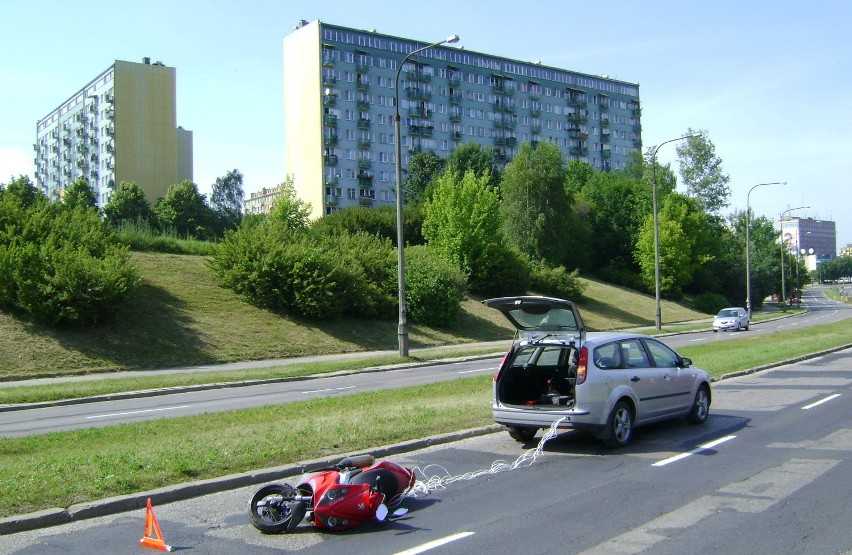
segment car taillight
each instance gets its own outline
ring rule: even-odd
[[[514,348],[510,348],[504,356],[501,361],[496,372],[494,373],[493,380],[495,382],[497,382],[501,371],[508,361],[510,357],[514,352]]]
[[[586,379],[587,375],[588,351],[586,347],[582,347],[580,351],[578,365],[577,369],[575,386],[584,383]]]

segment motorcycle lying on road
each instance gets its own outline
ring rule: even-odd
[[[413,470],[388,461],[375,462],[373,455],[360,455],[344,458],[334,465],[312,471],[302,477],[295,487],[287,483],[266,485],[256,492],[250,501],[249,514],[252,525],[265,534],[292,532],[306,517],[317,528],[336,530],[348,529],[370,520],[384,521],[388,517],[389,507],[397,506],[416,483]],[[399,508],[391,515],[395,517],[404,515],[408,509]]]

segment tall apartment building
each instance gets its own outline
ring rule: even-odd
[[[781,230],[784,242],[788,250],[801,256],[812,256],[816,262],[820,263],[834,259],[837,253],[836,236],[836,227],[834,221],[791,217],[781,220]]]
[[[397,93],[400,101],[403,168],[413,153],[430,150],[445,158],[460,143],[474,141],[491,150],[498,165],[507,163],[523,144],[549,141],[558,145],[568,158],[586,161],[599,170],[622,169],[632,151],[641,151],[641,136],[639,88],[637,84],[446,46],[433,47],[410,58],[402,69],[397,66],[407,54],[430,43],[322,23],[304,21],[283,39],[284,65],[285,172],[293,178],[297,194],[312,205],[314,218],[352,205],[371,206],[395,203],[395,152],[393,120]]]
[[[169,186],[192,178],[192,132],[176,126],[176,91],[175,68],[144,58],[142,64],[118,60],[43,118],[38,121],[35,157],[37,185],[51,198],[58,199],[76,179],[85,178],[96,192],[99,206],[108,203],[117,184],[123,181],[134,181],[145,193],[148,201],[152,204],[165,195]]]

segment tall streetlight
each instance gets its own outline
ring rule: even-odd
[[[783,226],[784,216],[788,213],[797,210],[810,208],[810,206],[803,206],[801,207],[791,208],[782,212],[779,218],[780,235],[781,245],[781,299],[783,311],[786,311],[785,279],[784,271],[785,263],[785,258],[784,254],[786,250],[784,241]]]
[[[747,197],[746,228],[746,283],[747,287],[746,296],[746,309],[750,319],[752,314],[751,291],[750,266],[750,193],[756,188],[761,186],[776,185],[786,185],[786,182],[771,182],[757,184],[751,187],[748,192]]]
[[[399,100],[399,79],[402,69],[409,58],[422,51],[447,43],[455,43],[459,41],[458,35],[454,35],[445,39],[414,50],[405,56],[399,64],[396,72],[395,89],[395,104],[394,129],[396,148],[396,213],[398,260],[398,300],[399,310],[398,333],[399,355],[406,358],[409,352],[408,347],[407,316],[405,298],[404,245],[403,220],[403,208],[404,204],[401,165],[401,144]]]
[[[654,243],[655,269],[655,296],[656,300],[655,319],[656,329],[661,331],[661,284],[660,261],[659,236],[657,188],[656,167],[656,155],[661,146],[673,142],[693,137],[693,134],[688,134],[683,136],[665,141],[653,147],[650,147],[652,168],[653,182],[652,198],[653,208]]]

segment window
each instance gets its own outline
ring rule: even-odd
[[[671,368],[678,367],[679,359],[678,355],[664,344],[651,340],[647,340],[646,345],[653,358],[655,367]]]

